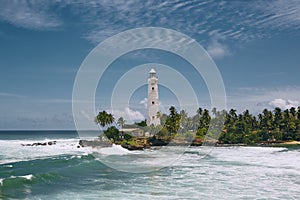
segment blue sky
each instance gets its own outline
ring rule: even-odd
[[[226,88],[228,108],[235,108],[240,111],[248,108],[254,113],[260,112],[264,107],[272,109],[276,106],[286,108],[299,105],[300,99],[300,1],[295,0],[285,1],[281,0],[269,1],[162,1],[127,1],[122,1],[14,1],[2,1],[0,11],[0,129],[74,129],[72,114],[72,93],[73,85],[77,71],[85,58],[94,47],[107,38],[125,30],[142,27],[161,27],[173,29],[188,35],[196,40],[205,48],[214,60],[220,71]],[[177,60],[173,55],[156,51],[140,51],[124,56],[110,67],[102,84],[107,86],[107,91],[121,75],[132,67],[146,63],[155,62],[171,66],[184,61]],[[141,87],[134,94],[131,100],[130,114],[140,120],[145,114],[142,102],[146,96],[145,87]],[[196,85],[200,85],[198,95],[204,107],[209,107],[207,90],[202,80],[191,80]],[[161,104],[170,105],[176,100],[168,90],[162,87],[161,92]],[[109,109],[103,92],[97,91],[96,99],[98,109]],[[188,78],[193,72],[187,67],[183,72]]]

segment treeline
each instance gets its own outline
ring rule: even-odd
[[[237,144],[241,143],[245,144],[268,143],[295,140],[300,140],[300,107],[296,108],[292,107],[289,109],[282,110],[278,107],[273,110],[264,109],[262,112],[257,115],[253,115],[247,110],[239,114],[234,109],[218,111],[215,107],[210,111],[206,109],[199,108],[194,116],[189,116],[187,112],[183,110],[179,112],[172,106],[169,110],[168,114],[157,113],[157,117],[159,117],[162,125],[146,127],[146,121],[138,122],[132,125],[126,125],[125,121],[122,117],[117,120],[117,123],[122,127],[138,127],[161,139],[167,139],[175,135],[183,135],[188,138],[192,137],[199,140],[204,140],[205,136],[207,138],[217,139],[219,143],[230,144]],[[112,124],[114,120],[113,116],[103,111],[98,114],[95,121],[102,126]],[[108,136],[112,131],[117,138],[119,131],[114,127],[109,127],[107,134]]]
[[[273,110],[264,109],[263,111],[256,116],[254,116],[247,110],[240,114],[236,114],[236,110],[232,109],[226,114],[224,125],[224,130],[219,139],[222,143],[240,143],[251,144],[261,142],[277,142],[293,140],[300,140],[300,106],[296,111],[296,108],[292,107],[289,109],[282,110],[278,107]]]
[[[180,111],[180,125],[178,131],[182,133],[191,132],[196,132],[196,137],[204,138],[202,137],[209,134],[214,138],[217,134],[219,143],[230,144],[244,143],[245,144],[253,144],[263,142],[278,142],[294,140],[300,140],[300,107],[297,109],[293,107],[283,110],[277,107],[273,110],[264,109],[263,111],[256,116],[252,114],[247,110],[237,115],[237,111],[234,109],[218,111],[214,108],[210,113],[207,109],[198,108],[196,115],[189,117],[185,111]],[[161,121],[168,125],[168,120],[170,116],[164,115]],[[214,133],[214,131],[221,131],[221,133]]]
[[[235,109],[231,109],[228,111],[223,110],[219,112],[215,107],[210,111],[206,109],[199,108],[194,116],[188,116],[187,112],[183,110],[178,113],[174,107],[170,107],[169,111],[169,115],[158,113],[158,117],[160,117],[162,125],[157,127],[152,127],[152,132],[160,137],[165,137],[174,134],[182,134],[189,135],[194,134],[194,138],[203,139],[206,135],[213,139],[217,139],[219,143],[230,144],[236,144],[241,143],[245,144],[268,143],[296,140],[300,141],[300,107],[296,108],[292,107],[289,109],[282,110],[278,107],[273,110],[264,109],[262,112],[257,115],[252,115],[248,109],[239,114]]]

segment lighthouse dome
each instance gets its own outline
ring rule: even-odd
[[[155,74],[157,72],[152,68],[149,73],[151,74]]]

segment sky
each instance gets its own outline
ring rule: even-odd
[[[75,129],[72,111],[72,97],[73,87],[77,72],[85,59],[94,48],[106,39],[128,29],[147,27],[160,27],[175,30],[194,39],[208,52],[221,74],[226,92],[227,108],[233,108],[241,112],[246,109],[256,114],[266,108],[271,109],[278,107],[283,109],[300,106],[300,4],[300,0],[248,1],[188,1],[184,0],[164,1],[110,1],[16,1],[2,0],[0,11],[0,129]],[[111,92],[118,80],[131,69],[149,63],[159,63],[179,70],[182,75],[192,83],[201,106],[210,109],[210,102],[208,90],[202,78],[193,76],[194,72],[186,61],[173,54],[159,50],[147,49],[127,53],[111,64],[98,84],[95,98],[97,111],[110,109]],[[134,120],[142,120],[145,116],[146,85],[142,85],[133,92],[128,106],[115,111],[116,117],[127,115]],[[166,108],[171,105],[179,103],[172,91],[166,87],[159,85],[160,104]],[[160,70],[159,65],[152,64],[144,67],[148,70],[153,65],[159,76]],[[148,74],[139,78],[147,83]],[[86,116],[92,120],[93,116]],[[188,111],[192,115],[194,111]]]

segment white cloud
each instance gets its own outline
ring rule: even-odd
[[[130,119],[134,121],[135,120],[144,120],[145,118],[139,111],[135,111],[130,109],[131,108],[125,108],[125,111],[129,118]]]
[[[145,118],[141,112],[134,110],[133,110],[128,107],[127,107],[123,110],[113,110],[113,112],[112,112],[116,120],[117,119],[120,117],[123,117],[127,122],[131,122],[144,120]],[[110,112],[109,110],[108,112]]]
[[[62,23],[54,13],[49,12],[48,8],[49,10],[50,5],[47,5],[51,2],[45,2],[41,1],[31,3],[26,1],[6,1],[2,1],[0,9],[0,20],[5,21],[14,25],[20,27],[37,30],[51,29],[60,26]]]
[[[277,107],[281,108],[282,109],[291,109],[289,108],[293,107],[297,108],[299,105],[299,101],[286,100],[282,99],[278,98],[280,99],[275,99],[269,102],[269,105],[274,108]]]
[[[251,112],[256,113],[261,112],[265,108],[269,109],[273,109],[277,106],[283,108],[289,108],[293,106],[296,107],[299,105],[300,99],[300,87],[296,86],[288,86],[290,87],[276,88],[240,88],[233,91],[227,91],[227,108],[235,108],[240,112],[246,110],[244,109],[249,109]]]
[[[212,32],[210,41],[207,47],[207,50],[209,54],[212,58],[221,58],[225,56],[230,54],[229,48],[224,44],[223,44],[220,42],[226,38],[218,33],[213,33]]]
[[[274,35],[274,31],[269,30],[284,30],[288,29],[298,30],[300,27],[300,5],[298,0],[292,0],[288,1],[280,0],[276,0],[271,2],[265,1],[253,1],[247,4],[242,1],[236,1],[229,3],[225,1],[183,1],[185,0],[156,2],[150,1],[128,1],[124,0],[116,1],[33,1],[8,1],[1,1],[0,14],[0,20],[8,22],[16,26],[37,30],[51,29],[63,25],[58,13],[67,7],[72,16],[80,23],[86,24],[86,32],[83,33],[83,37],[92,42],[97,43],[108,37],[125,30],[132,28],[152,26],[169,28],[174,29],[187,34],[192,37],[206,35],[210,32],[216,30],[228,39],[247,41],[258,38],[268,37]],[[218,57],[222,57],[226,52],[226,46],[217,40],[211,43],[210,51],[213,56]]]
[[[145,98],[138,103],[144,105],[145,108],[147,108],[147,104],[148,100],[149,99]]]

